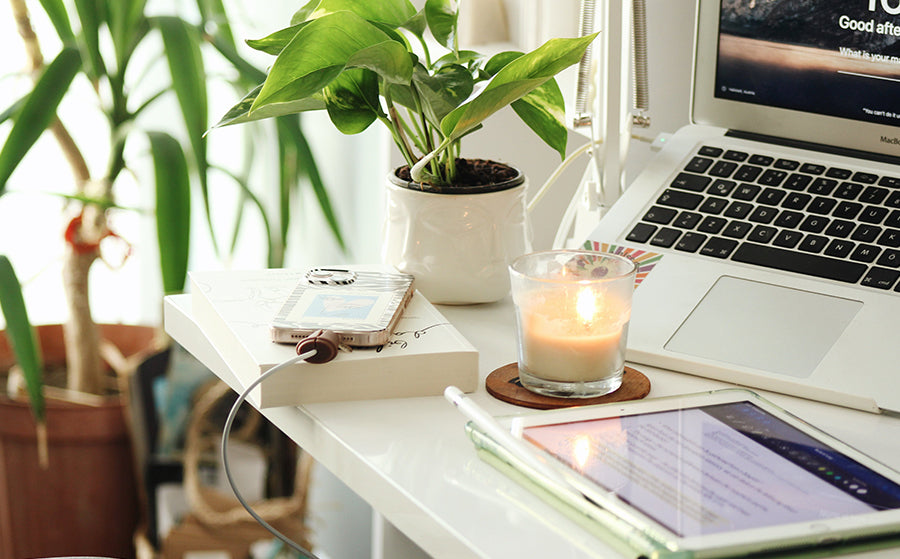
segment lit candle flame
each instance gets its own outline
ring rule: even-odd
[[[594,320],[597,311],[596,304],[596,299],[593,292],[590,288],[586,287],[578,293],[576,304],[576,309],[580,318],[585,324],[589,324]]]
[[[585,467],[588,463],[592,454],[592,446],[591,439],[585,435],[578,435],[573,442],[573,449],[572,447],[574,461],[579,470],[584,471]]]

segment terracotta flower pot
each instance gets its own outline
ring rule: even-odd
[[[129,558],[135,556],[133,540],[140,516],[140,508],[130,435],[124,405],[118,397],[98,398],[94,405],[51,399],[47,400],[47,418],[49,449],[49,468],[43,470],[39,465],[34,422],[28,404],[0,396],[0,557],[11,559],[30,557],[89,555]],[[150,345],[155,331],[150,327],[103,325],[103,336],[116,344],[126,356]],[[45,362],[50,365],[64,362],[61,325],[37,327]],[[0,370],[8,369],[13,360],[5,335],[0,335]]]

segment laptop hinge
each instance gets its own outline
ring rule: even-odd
[[[900,157],[893,156],[871,152],[796,140],[781,137],[771,136],[749,132],[729,129],[725,135],[732,137],[784,146],[809,150],[825,153],[896,165],[900,165]]]

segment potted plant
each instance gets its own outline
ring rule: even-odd
[[[507,261],[525,251],[524,178],[517,170],[496,162],[460,159],[460,140],[480,128],[486,118],[509,104],[532,130],[564,157],[567,134],[562,96],[553,76],[580,60],[595,35],[571,39],[553,39],[529,53],[503,52],[488,59],[457,44],[457,8],[454,0],[427,0],[420,12],[407,0],[362,0],[351,3],[338,0],[312,0],[294,14],[288,26],[248,45],[276,56],[265,80],[220,120],[221,126],[309,110],[325,109],[334,125],[343,133],[359,133],[377,120],[386,126],[407,165],[389,176],[384,260],[416,277],[417,288],[438,304],[496,301],[508,292]],[[432,54],[426,31],[447,53],[438,57]],[[511,235],[498,233],[511,228]]]
[[[20,287],[7,257],[0,258],[7,335],[19,334],[12,349],[0,335],[0,374],[17,360],[34,403],[32,410],[17,398],[0,398],[0,557],[84,554],[125,557],[135,555],[132,542],[139,509],[123,402],[107,364],[134,365],[134,360],[154,349],[155,327],[94,324],[89,295],[90,271],[112,241],[131,248],[113,232],[109,216],[118,210],[114,188],[134,163],[128,146],[143,139],[148,147],[135,153],[152,156],[155,181],[157,231],[164,290],[169,293],[182,291],[187,270],[192,183],[201,192],[204,208],[210,214],[208,176],[213,168],[204,135],[208,127],[207,82],[203,55],[231,65],[234,86],[246,89],[266,76],[238,54],[221,0],[197,0],[200,21],[193,23],[179,16],[150,15],[147,0],[98,0],[86,1],[40,0],[62,46],[52,60],[46,64],[24,0],[9,0],[32,67],[34,86],[0,115],[0,123],[10,128],[0,147],[0,198],[10,194],[10,177],[44,132],[53,133],[74,174],[74,192],[64,196],[68,201],[63,224],[66,250],[63,282],[68,305],[68,323],[37,328],[39,343],[21,342],[30,336],[23,304],[15,303]],[[91,169],[76,140],[56,113],[61,101],[84,84],[96,93],[100,116],[108,122],[109,152],[105,168]],[[296,117],[278,119],[275,127],[282,163],[281,200],[287,203],[306,175],[341,246],[340,231]],[[275,223],[242,174],[230,171],[247,203],[261,211],[269,242],[269,265],[281,264],[287,235],[289,208],[279,208],[280,221]],[[64,365],[67,392],[42,403],[43,368],[42,363]],[[176,131],[160,129],[160,120],[146,115],[173,92],[183,118]],[[165,59],[171,81],[153,90],[142,68]],[[111,449],[96,459],[88,455],[102,437],[110,439]],[[49,442],[49,453],[33,451],[40,441]],[[84,112],[92,110],[94,104],[84,103]],[[96,436],[86,432],[96,426]],[[38,435],[25,439],[27,431]]]

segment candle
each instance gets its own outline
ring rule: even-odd
[[[511,267],[513,298],[517,313],[520,382],[527,388],[547,395],[560,396],[590,397],[613,391],[620,385],[623,371],[635,267],[630,260],[612,255],[571,251],[548,251],[520,257]]]

